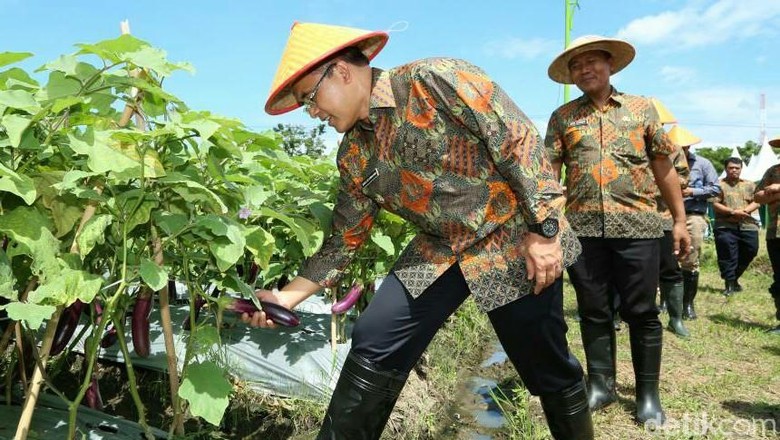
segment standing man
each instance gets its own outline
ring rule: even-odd
[[[719,267],[721,276],[725,283],[724,295],[729,296],[742,290],[739,279],[758,252],[758,238],[759,226],[756,220],[752,217],[751,213],[759,208],[760,204],[754,201],[755,184],[740,178],[743,163],[741,159],[732,156],[724,161],[726,176],[720,182],[721,193],[714,199],[715,221],[714,233]]]
[[[611,320],[610,286],[620,295],[620,315],[629,328],[636,387],[636,420],[641,424],[650,421],[662,424],[665,419],[658,392],[663,332],[655,300],[659,277],[659,238],[663,236],[663,221],[655,202],[656,190],[660,190],[673,216],[673,249],[676,254],[683,255],[689,246],[679,180],[668,156],[675,151],[675,146],[667,137],[652,103],[646,98],[620,93],[610,85],[610,76],[627,66],[634,59],[635,49],[625,41],[596,36],[585,36],[577,39],[553,61],[548,70],[549,77],[561,84],[576,84],[584,95],[560,107],[551,116],[545,141],[549,157],[558,176],[562,165],[566,165],[566,216],[580,239],[584,250],[576,263],[569,268],[569,274],[576,291],[588,371],[589,405],[593,411],[617,400],[615,384],[616,354],[615,332]]]
[[[688,187],[683,190],[684,202],[687,221],[687,229],[690,235],[692,246],[691,252],[681,262],[683,272],[684,292],[684,309],[683,318],[692,320],[697,318],[694,301],[698,291],[699,273],[699,258],[704,235],[708,227],[707,208],[709,199],[717,196],[720,192],[717,172],[711,162],[705,158],[697,155],[689,148],[702,140],[680,125],[676,125],[669,132],[669,138],[676,144],[682,147],[685,152],[690,172]]]
[[[416,225],[421,231],[406,248],[353,328],[352,346],[331,399],[318,439],[379,439],[409,373],[439,328],[470,294],[487,314],[501,343],[529,392],[539,396],[554,439],[593,439],[593,430],[581,365],[568,349],[563,311],[562,269],[575,261],[581,247],[562,213],[564,197],[535,127],[506,94],[482,70],[466,61],[446,58],[423,59],[385,71],[369,67],[369,62],[387,42],[388,34],[330,25],[295,23],[293,27],[264,109],[275,116],[303,106],[305,112],[344,134],[337,155],[340,185],[334,208],[332,234],[317,253],[307,260],[296,278],[280,291],[257,291],[260,298],[291,308],[323,288],[334,286],[366,238],[380,208],[391,211]],[[262,310],[243,319],[254,326],[272,327]]]
[[[778,214],[780,210],[780,163],[769,168],[764,175],[756,190],[755,197],[755,201],[762,204],[768,204],[769,216],[766,235],[766,244],[767,250],[773,270],[773,282],[768,290],[773,297],[775,309],[775,314],[778,324],[775,328],[769,330],[770,333],[780,336],[780,235],[778,235],[778,222],[780,222]],[[768,142],[771,146],[775,148],[780,148],[780,136]]]

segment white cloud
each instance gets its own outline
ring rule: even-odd
[[[488,56],[493,56],[506,59],[514,59],[518,58],[531,59],[544,55],[548,58],[550,53],[556,53],[561,50],[562,46],[559,42],[552,40],[541,38],[536,38],[526,39],[514,37],[511,37],[499,40],[493,40],[488,42],[484,45],[483,50]]]
[[[764,33],[776,33],[780,19],[780,0],[719,0],[705,7],[708,2],[695,2],[680,10],[663,12],[659,14],[635,19],[618,31],[617,37],[639,44],[656,45],[666,45],[670,47],[685,48],[705,46],[732,40],[749,38]]]
[[[696,70],[688,67],[672,66],[665,66],[661,68],[660,73],[664,80],[669,83],[680,84],[689,83],[695,80],[696,76]]]

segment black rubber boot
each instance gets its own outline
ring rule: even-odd
[[[776,318],[779,322],[780,320],[780,296],[773,297],[776,310]],[[778,324],[775,328],[769,330],[766,332],[775,335],[780,336],[780,324]]]
[[[724,289],[722,293],[724,296],[729,297],[738,292],[736,285],[736,281],[734,280],[725,280],[725,285]]]
[[[325,416],[323,424],[316,440],[340,440],[347,439],[372,440],[379,439],[387,422],[408,375],[395,371],[383,371],[372,362],[350,351],[345,362]]]
[[[698,290],[699,272],[683,271],[684,292],[683,299],[683,319],[694,320],[697,318],[694,301]]]
[[[635,378],[637,411],[636,412],[636,421],[641,425],[648,423],[653,423],[657,426],[661,426],[665,421],[665,415],[662,408],[659,395],[659,386],[662,345],[662,338],[663,332],[659,321],[654,319],[634,324],[630,328],[630,341]]]
[[[683,304],[684,288],[682,283],[660,283],[661,296],[666,296],[668,308],[669,320],[668,329],[680,337],[685,338],[689,337],[690,333],[685,327],[682,319],[683,315]]]
[[[594,440],[593,425],[584,380],[580,382],[559,392],[546,394],[539,397],[545,414],[550,431],[555,440]]]
[[[659,300],[659,310],[662,314],[663,313],[667,311],[667,305],[668,301],[667,292],[665,292],[663,288],[660,289]]]
[[[590,411],[595,411],[616,401],[617,397],[615,380],[616,372],[616,339],[613,324],[609,323],[603,325],[584,322],[580,324],[585,353],[588,376],[588,399]]]

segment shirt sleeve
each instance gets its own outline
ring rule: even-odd
[[[561,218],[561,210],[565,202],[560,184],[555,179],[553,169],[537,130],[532,123],[500,87],[479,68],[463,60],[445,60],[444,69],[423,68],[414,73],[416,79],[432,92],[438,108],[469,129],[486,147],[498,171],[507,181],[518,199],[520,211],[527,223],[537,223],[551,216]]]
[[[333,210],[331,233],[318,251],[304,262],[299,275],[324,287],[331,287],[337,283],[352,260],[356,252],[369,236],[376,215],[380,207],[362,192],[362,155],[364,150],[357,137],[348,135],[342,141],[337,157],[340,180],[336,201]]]
[[[549,159],[552,162],[563,161],[564,151],[563,132],[561,119],[557,111],[553,112],[548,122],[546,134],[544,142],[546,151]]]
[[[672,160],[674,168],[677,172],[680,183],[681,189],[687,188],[690,175],[690,171],[686,157],[681,147],[677,147],[677,150],[674,155]]]
[[[761,180],[757,186],[755,192],[761,191],[771,184],[777,183],[777,171],[780,167],[780,166],[776,165],[769,168],[764,174]]]
[[[721,193],[721,190],[718,175],[713,165],[708,161],[703,161],[701,169],[702,170],[703,184],[701,188],[692,188],[693,197],[701,199],[708,199],[716,196]]]

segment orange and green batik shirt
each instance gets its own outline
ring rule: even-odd
[[[374,69],[368,123],[360,123],[344,134],[337,155],[340,185],[333,213],[332,234],[317,253],[305,262],[300,275],[325,287],[335,285],[357,250],[370,235],[370,229],[380,208],[390,211],[413,223],[420,232],[403,251],[392,270],[413,297],[417,297],[447,269],[457,261],[480,310],[489,311],[532,292],[533,284],[527,278],[526,265],[520,246],[528,225],[552,216],[559,219],[561,226],[560,238],[566,266],[572,264],[580,252],[579,242],[561,213],[565,201],[536,129],[502,89],[477,67],[463,60],[439,58],[421,60],[385,71]]]
[[[670,159],[677,173],[681,191],[687,187],[690,174],[690,170],[688,166],[687,159],[683,149],[677,145],[675,152],[669,156]],[[661,194],[660,189],[656,193],[656,198],[657,208],[663,219],[663,231],[671,231],[673,228],[673,217],[671,212]]]
[[[768,205],[768,213],[769,217],[766,229],[766,239],[771,240],[780,238],[777,234],[779,218],[778,213],[780,210],[780,202],[774,202],[769,204]],[[767,170],[756,188],[755,192],[760,191],[773,184],[780,183],[780,164],[771,167]]]
[[[664,131],[652,103],[647,98],[620,93],[613,89],[605,109],[599,111],[586,94],[563,105],[553,112],[549,121],[545,143],[551,162],[561,161],[566,167],[566,185],[567,189],[566,216],[578,237],[651,239],[663,236],[663,219],[657,210],[656,197],[657,188],[649,161],[657,155],[667,156],[675,152],[676,148]]]
[[[756,190],[756,184],[750,181],[740,179],[735,182],[731,182],[725,178],[720,180],[721,193],[714,199],[729,208],[736,210],[743,209],[750,205],[753,201]],[[736,222],[729,216],[721,214],[716,211],[714,228],[720,228],[737,229],[747,231],[758,231],[760,228],[757,220],[752,217]]]

